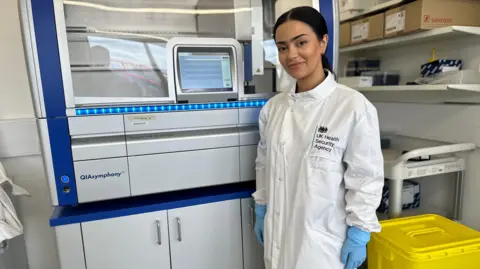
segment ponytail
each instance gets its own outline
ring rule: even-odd
[[[336,81],[336,75],[333,71],[333,69],[327,57],[323,54],[322,53],[322,57],[321,59],[323,68],[327,70],[332,74]]]
[[[322,64],[323,68],[327,70],[332,73],[333,73],[332,67],[327,57],[323,54],[322,55]]]

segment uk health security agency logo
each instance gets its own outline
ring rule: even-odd
[[[332,151],[335,146],[335,144],[339,142],[341,140],[337,137],[333,136],[327,134],[329,130],[328,127],[324,126],[317,126],[313,136],[312,147],[317,150],[320,151],[325,151],[329,153]]]

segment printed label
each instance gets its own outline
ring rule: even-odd
[[[143,114],[145,115],[131,115],[127,116],[127,119],[130,121],[134,121],[141,120],[145,121],[154,120],[156,119],[156,116],[151,114],[146,114],[148,115]]]
[[[412,186],[410,186],[405,189],[403,189],[402,194],[402,203],[405,204],[410,204],[414,203],[415,199],[415,188]]]
[[[113,179],[120,177],[126,171],[121,171],[123,172],[111,172],[113,173],[108,172],[103,174],[85,174],[80,176],[80,179],[83,180],[87,180],[91,179],[96,180],[102,180],[110,178],[115,178]]]
[[[405,10],[400,12],[389,15],[386,17],[386,21],[385,34],[389,34],[397,32],[402,31],[405,29]]]
[[[423,22],[427,24],[452,24],[453,20],[452,18],[444,17],[432,17],[429,15],[424,15],[424,17]]]
[[[352,25],[352,32],[351,41],[353,42],[357,42],[368,39],[369,31],[369,22],[364,22],[366,23],[355,24],[357,25]]]
[[[373,85],[373,77],[360,77],[359,86],[360,87],[372,87]]]
[[[317,126],[314,135],[312,143],[312,148],[314,148],[317,150],[321,151],[325,151],[329,153],[332,151],[335,146],[340,140],[338,137],[336,137],[328,135],[328,127],[324,126]]]

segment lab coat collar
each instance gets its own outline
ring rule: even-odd
[[[297,85],[296,84],[293,86],[289,95],[290,98],[309,100],[321,100],[327,97],[334,91],[337,86],[337,84],[332,73],[327,70],[325,70],[326,76],[325,80],[316,87],[311,90],[305,92],[297,93],[296,94],[296,89]]]

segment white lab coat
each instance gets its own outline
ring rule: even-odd
[[[0,162],[0,253],[4,252],[8,244],[7,245],[8,240],[13,238],[23,233],[23,227],[17,216],[14,206],[8,195],[4,189],[9,184],[12,191],[12,195],[18,196],[19,195],[29,195],[29,193],[24,189],[13,183],[10,178],[8,178],[2,164]]]
[[[261,110],[259,124],[261,139],[259,143],[256,164],[257,189],[253,196],[257,204],[267,204],[267,213],[265,219],[264,249],[266,269],[344,269],[340,257],[348,226],[356,226],[368,232],[380,232],[380,226],[375,212],[380,202],[384,180],[383,171],[383,160],[380,143],[378,119],[376,109],[363,95],[352,89],[336,83],[332,74],[328,73],[326,80],[310,92],[295,93],[295,86],[286,92],[282,92],[271,98]]]

